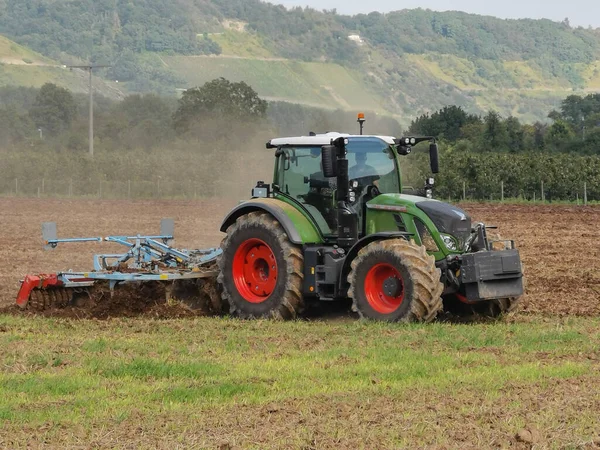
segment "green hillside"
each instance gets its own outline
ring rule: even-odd
[[[113,65],[105,74],[129,92],[157,91],[174,95],[181,89],[191,87],[220,76],[250,83],[263,97],[329,108],[368,109],[393,115],[405,122],[421,114],[454,103],[478,115],[491,109],[529,121],[544,119],[562,98],[572,93],[581,94],[600,91],[600,30],[571,27],[567,20],[561,23],[545,20],[506,20],[457,12],[437,12],[421,9],[347,16],[305,8],[288,9],[256,0],[146,0],[136,3],[125,0],[6,0],[0,3],[0,33],[54,61],[91,61]],[[18,82],[31,83],[44,76],[56,76],[49,67],[26,73],[4,63],[0,83]],[[18,55],[11,59],[21,62],[24,58]]]
[[[326,108],[363,109],[382,112],[386,110],[385,99],[367,88],[360,74],[355,71],[337,64],[286,60],[277,60],[244,58],[232,56],[206,57],[174,56],[163,56],[162,58],[168,66],[186,79],[186,87],[196,86],[219,77],[225,77],[232,81],[246,81],[263,97],[270,100],[278,100]]]
[[[88,92],[89,80],[87,73],[78,69],[70,70],[56,62],[14,42],[0,35],[0,86],[11,85],[33,87],[39,87],[48,82],[68,88],[75,92]],[[95,82],[95,90],[110,98],[122,98],[123,94],[114,84],[98,78]]]

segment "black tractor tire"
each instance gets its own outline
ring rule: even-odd
[[[371,243],[361,249],[351,264],[351,271],[347,279],[350,285],[349,296],[353,301],[353,309],[363,318],[391,322],[432,322],[443,308],[441,296],[444,287],[440,280],[441,272],[435,265],[434,257],[428,254],[424,247],[403,239],[391,239]],[[391,287],[384,287],[391,282]]]
[[[270,214],[263,212],[252,212],[239,218],[226,231],[227,235],[221,244],[223,253],[219,261],[220,272],[217,279],[222,288],[222,298],[229,304],[230,313],[241,318],[269,318],[281,320],[294,319],[303,309],[302,285],[304,260],[302,250],[291,242],[281,225]]]

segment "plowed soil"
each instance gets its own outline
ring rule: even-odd
[[[14,302],[21,278],[28,273],[45,273],[66,270],[91,270],[93,253],[122,251],[122,247],[96,243],[63,245],[52,251],[42,250],[41,223],[47,221],[57,221],[59,237],[106,236],[112,234],[149,234],[158,232],[160,219],[166,217],[175,219],[176,245],[183,248],[201,248],[218,246],[223,235],[219,231],[219,225],[223,217],[236,203],[231,201],[114,201],[1,198],[0,206],[0,307],[6,307]],[[527,279],[527,293],[522,303],[520,312],[556,315],[600,315],[600,244],[597,239],[600,220],[600,207],[532,205],[467,204],[463,206],[476,220],[499,226],[501,237],[514,239],[521,252]]]

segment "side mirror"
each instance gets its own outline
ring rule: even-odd
[[[322,168],[324,177],[329,178],[337,177],[338,173],[337,166],[337,150],[336,146],[332,145],[327,145],[322,147],[321,152]]]
[[[437,143],[433,143],[429,145],[431,146],[429,151],[430,155],[430,161],[431,171],[434,175],[439,173],[439,158],[438,147]]]

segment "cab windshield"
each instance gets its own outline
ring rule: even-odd
[[[358,140],[350,138],[349,144],[347,145],[349,170],[349,180],[356,180],[361,188],[376,184],[382,193],[400,193],[399,178],[393,151],[389,145],[377,138],[362,138]],[[336,179],[323,177],[321,162],[321,147],[297,147],[295,148],[283,148],[284,156],[281,161],[278,180],[283,192],[299,200],[305,200],[305,196],[316,189],[322,190],[327,189],[335,190]]]
[[[335,231],[337,224],[334,194],[337,188],[337,179],[324,177],[321,164],[321,146],[285,147],[281,159],[278,174],[278,184],[283,192],[300,202],[313,214],[324,234],[328,234]],[[349,169],[349,180],[358,182],[358,188],[354,190],[360,196],[366,187],[373,185],[377,186],[382,193],[399,193],[400,181],[395,161],[394,152],[388,144],[377,138],[361,138],[357,141],[351,138],[347,146]]]

